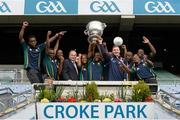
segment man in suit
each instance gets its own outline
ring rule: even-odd
[[[79,80],[79,74],[78,67],[76,63],[77,54],[75,50],[71,50],[69,53],[69,59],[66,59],[64,62],[62,73],[62,76],[64,80]]]

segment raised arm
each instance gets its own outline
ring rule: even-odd
[[[107,55],[105,54],[108,54],[108,52],[105,45],[103,44],[103,40],[100,36],[96,36],[98,37],[97,43],[98,41],[98,45],[99,51],[103,56],[103,57]]]
[[[124,49],[124,53],[123,57],[125,58],[126,57],[127,49],[126,45],[122,45],[123,51]]]
[[[52,37],[49,36],[53,33],[50,31],[47,32],[46,43],[46,54],[50,48],[50,43],[54,41],[57,37],[58,39],[59,33],[57,33]],[[58,49],[58,48],[57,47],[57,49]]]
[[[54,48],[54,53],[56,54],[57,51],[59,46],[59,42],[64,34],[63,32],[59,32],[58,35],[56,44]],[[53,37],[53,39],[54,39],[54,38]],[[51,40],[50,41],[51,43]]]
[[[59,35],[59,33],[57,33],[52,37],[50,38],[49,36],[49,43],[53,42]]]
[[[108,53],[108,51],[107,47],[106,42],[104,42],[102,43],[107,53]]]
[[[144,55],[144,60],[145,62],[148,66],[153,68],[154,67],[154,63],[146,57],[148,56],[146,55]]]
[[[153,46],[149,40],[149,39],[144,36],[143,35],[143,39],[144,41],[142,42],[148,45],[150,49],[154,56],[156,54],[156,50],[154,46]]]
[[[50,47],[50,36],[52,32],[50,31],[47,32],[46,43],[46,52],[47,54]]]
[[[99,51],[102,55],[104,59],[110,60],[111,58],[111,54],[109,54],[108,50],[107,52],[107,47],[103,44],[103,40],[99,35],[98,38],[98,45]]]
[[[77,57],[76,58],[77,67],[80,69],[82,66],[82,54],[79,53]]]
[[[90,43],[88,49],[88,58],[93,58],[96,45],[97,44]]]
[[[24,38],[24,32],[26,28],[29,24],[27,21],[24,21],[20,31],[19,34],[19,39],[20,43],[23,43],[25,41]]]

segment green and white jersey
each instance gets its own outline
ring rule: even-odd
[[[26,69],[30,68],[31,69],[35,69],[40,70],[41,54],[42,52],[45,48],[45,43],[43,43],[39,45],[35,48],[31,48],[26,42],[23,42],[22,44],[24,55],[24,68]]]

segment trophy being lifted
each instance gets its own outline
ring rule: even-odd
[[[90,21],[86,26],[86,30],[84,31],[85,35],[86,35],[90,36],[88,37],[88,41],[89,43],[93,43],[96,44],[97,42],[97,36],[102,36],[103,32],[104,28],[105,30],[106,24],[99,21]]]

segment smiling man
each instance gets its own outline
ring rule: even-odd
[[[102,43],[103,41],[104,40],[100,37],[98,37],[98,44],[101,52],[104,58],[105,59],[106,59],[108,66],[108,75],[107,79],[111,81],[122,81],[126,78],[125,74],[126,76],[126,72],[129,72],[127,67],[124,63],[124,61],[122,57],[120,55],[120,48],[118,46],[114,46],[112,47],[112,51],[110,55],[105,48]]]
[[[43,82],[42,75],[40,71],[40,67],[41,55],[42,52],[45,48],[45,42],[39,45],[37,45],[37,40],[35,36],[34,35],[30,35],[28,38],[27,43],[24,39],[24,32],[26,28],[29,24],[27,21],[24,21],[20,32],[19,35],[19,39],[21,44],[23,48],[24,54],[24,67],[27,72],[27,76],[29,80],[31,83],[31,84],[35,83],[39,83]]]

